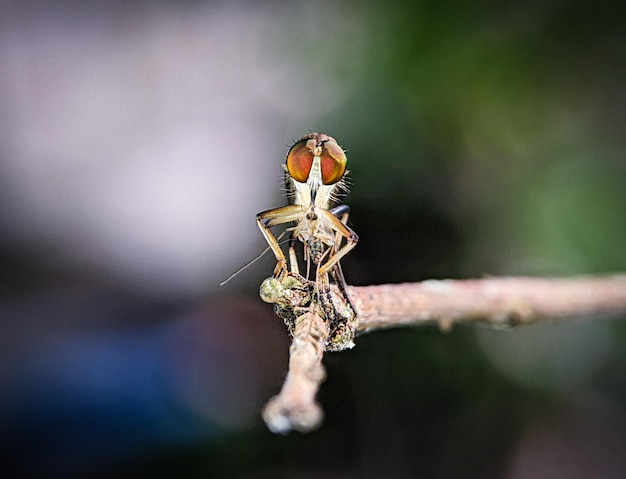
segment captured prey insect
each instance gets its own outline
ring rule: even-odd
[[[273,276],[275,286],[288,291],[300,299],[291,302],[292,308],[280,307],[280,301],[274,301],[277,314],[286,322],[291,332],[297,315],[296,308],[305,308],[316,301],[320,305],[329,329],[329,333],[326,350],[340,350],[352,346],[357,313],[346,291],[346,285],[340,261],[357,244],[358,236],[347,224],[350,207],[341,203],[339,196],[347,191],[345,182],[347,157],[334,138],[320,133],[309,133],[296,142],[289,150],[284,167],[289,204],[257,214],[257,223],[277,261]],[[286,230],[290,235],[287,259],[271,228],[282,224],[292,224]],[[296,245],[301,245],[304,256],[305,273],[301,275],[296,250]]]

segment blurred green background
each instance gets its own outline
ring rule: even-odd
[[[565,276],[626,271],[626,23],[617,3],[608,1],[488,2],[343,2],[4,2],[0,8],[0,254],[5,265],[1,283],[0,442],[8,472],[41,477],[381,477],[468,478],[626,477],[626,326],[622,318],[541,324],[510,331],[461,326],[446,335],[433,328],[389,330],[360,337],[354,350],[327,355],[328,378],[319,395],[327,416],[321,429],[308,435],[272,436],[259,419],[262,404],[279,390],[287,359],[287,333],[255,293],[274,266],[268,256],[221,288],[217,284],[265,247],[253,215],[284,203],[280,168],[290,144],[310,130],[330,133],[348,153],[351,223],[361,240],[343,263],[348,282],[355,285],[492,275]]]

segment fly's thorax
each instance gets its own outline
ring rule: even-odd
[[[327,246],[333,246],[335,241],[334,232],[325,215],[320,210],[322,209],[315,206],[313,206],[303,212],[302,218],[298,223],[295,230],[295,235],[304,243],[309,245],[316,241],[320,246],[315,247],[323,249]]]
[[[302,215],[295,228],[294,233],[297,238],[304,243],[307,244],[319,236],[320,225],[319,216],[317,212],[317,209],[314,205],[302,211]]]

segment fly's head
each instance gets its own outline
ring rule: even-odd
[[[344,152],[335,139],[325,134],[317,133],[310,133],[299,140],[291,147],[288,153],[285,165],[287,186],[289,191],[293,193],[290,198],[290,203],[308,206],[314,204],[327,210],[334,203],[338,203],[338,197],[342,191],[346,191],[345,181],[347,159]]]

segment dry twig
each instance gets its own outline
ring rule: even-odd
[[[268,427],[272,432],[285,433],[291,430],[306,432],[315,429],[321,424],[323,417],[323,412],[319,404],[314,400],[321,383],[325,380],[326,374],[322,361],[326,340],[329,330],[324,318],[318,308],[297,317],[296,324],[290,351],[289,371],[280,393],[271,399],[265,407],[263,413],[263,417]]]
[[[495,326],[514,326],[528,324],[541,319],[576,318],[591,316],[608,316],[626,313],[626,274],[603,277],[582,277],[567,279],[510,277],[501,277],[473,280],[431,280],[415,283],[358,287],[348,287],[348,293],[358,313],[357,333],[369,332],[384,328],[413,325],[436,324],[445,332],[455,324],[480,322]],[[292,331],[293,341],[290,350],[289,372],[281,392],[268,403],[264,410],[263,416],[269,428],[274,432],[286,433],[290,430],[306,432],[316,428],[321,423],[323,412],[314,398],[326,375],[321,361],[327,342],[329,327],[318,304],[310,299],[310,292],[303,292],[309,285],[300,282],[293,289],[284,284],[274,298],[263,298],[276,304],[284,317],[289,310],[296,319]]]
[[[358,312],[358,332],[364,332],[391,327],[437,323],[445,331],[456,323],[481,322],[496,326],[512,326],[528,324],[541,319],[576,318],[593,315],[612,315],[626,312],[626,274],[603,277],[580,277],[567,279],[516,277],[500,277],[472,280],[431,280],[415,283],[361,287],[350,287],[348,291]]]

